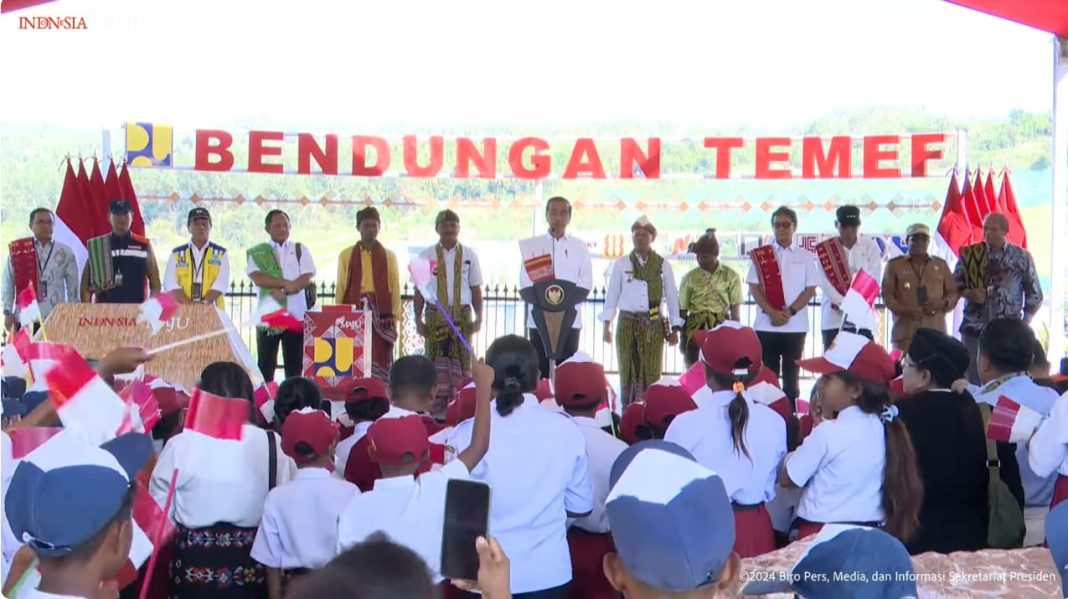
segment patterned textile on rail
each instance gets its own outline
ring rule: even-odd
[[[394,326],[384,326],[382,322],[382,313],[379,308],[375,294],[369,293],[361,295],[367,304],[372,316],[373,333],[371,337],[372,363],[372,376],[388,383],[389,375],[394,360],[393,349],[398,336]]]
[[[266,597],[265,568],[249,556],[258,528],[245,528],[219,523],[213,526],[197,529],[190,529],[179,526],[176,546],[171,567],[172,597],[176,599],[260,599]]]

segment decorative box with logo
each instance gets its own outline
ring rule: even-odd
[[[348,383],[353,379],[371,376],[371,313],[349,305],[323,306],[322,310],[305,312],[303,376],[313,380],[319,385],[324,398],[334,401],[344,401]]]

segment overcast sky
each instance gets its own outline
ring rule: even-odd
[[[443,2],[437,1],[338,2],[237,0],[61,0],[0,17],[0,122],[110,127],[137,120],[203,127],[267,121],[350,132],[400,126],[432,131],[476,130],[480,124],[528,130],[547,125],[577,128],[607,121],[635,121],[685,129],[747,125],[789,128],[835,110],[874,105],[915,105],[956,117],[1005,115],[1009,109],[1051,110],[1052,36],[938,0],[778,0],[625,3],[571,0]],[[68,15],[85,17],[88,31],[19,31],[18,16]]]

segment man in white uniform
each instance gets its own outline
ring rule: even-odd
[[[839,235],[821,242],[816,249],[817,259],[823,275],[820,285],[822,292],[822,339],[825,350],[829,347],[843,325],[844,315],[840,308],[855,275],[863,269],[877,281],[882,281],[882,252],[874,239],[858,234],[861,223],[859,207],[846,205],[837,208],[835,225]],[[874,334],[868,329],[855,330],[852,323],[846,322],[844,328],[872,339]]]

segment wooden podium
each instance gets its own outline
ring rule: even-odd
[[[225,329],[228,333],[205,339],[161,353],[145,365],[146,373],[159,377],[171,383],[193,389],[204,367],[216,361],[231,361],[243,365],[256,386],[263,380],[256,364],[229,317],[215,306],[205,305],[179,305],[176,315],[170,319],[159,333],[153,335],[147,324],[137,324],[139,306],[134,304],[60,304],[53,309],[45,323],[45,330],[48,340],[73,346],[86,358],[99,359],[116,347],[127,345],[141,346],[150,349],[211,332]]]

